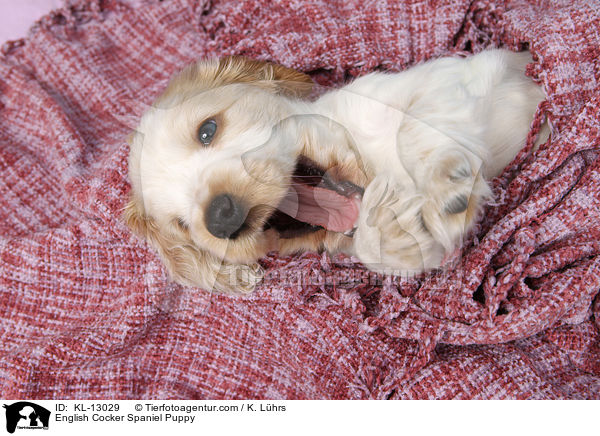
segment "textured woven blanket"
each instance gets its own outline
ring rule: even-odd
[[[524,398],[567,399],[600,398],[600,15],[596,0],[531,1],[311,0],[180,0],[131,2],[97,1],[71,3],[38,21],[26,39],[4,45],[0,63],[0,391],[5,398],[287,399]],[[284,258],[273,254],[262,260],[268,276],[255,293],[245,298],[216,295],[171,283],[156,253],[127,229],[119,217],[129,192],[126,137],[172,73],[199,57],[238,54],[274,61],[310,73],[319,84],[332,87],[373,70],[400,70],[429,58],[459,52],[475,52],[494,46],[531,50],[535,58],[527,72],[549,96],[538,110],[526,148],[493,184],[495,196],[475,230],[445,270],[416,278],[378,277],[350,258],[310,254]],[[535,151],[531,145],[544,119],[552,125],[552,138]]]

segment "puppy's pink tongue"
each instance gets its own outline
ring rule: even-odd
[[[293,184],[286,196],[278,207],[280,211],[298,220],[309,224],[321,226],[329,230],[337,232],[344,232],[353,229],[359,214],[359,200],[351,197],[345,197],[331,190],[319,187],[315,187],[303,184]]]

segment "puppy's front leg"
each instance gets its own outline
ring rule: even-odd
[[[368,186],[364,194],[357,228],[353,240],[353,252],[368,268],[379,272],[397,274],[415,274],[439,266],[444,255],[443,247],[432,236],[424,225],[422,217],[422,209],[427,199],[417,191],[414,186],[403,186],[388,175],[383,174],[377,176]]]
[[[472,155],[457,148],[449,148],[438,153],[423,164],[426,176],[417,178],[420,182],[418,188],[424,197],[421,213],[424,225],[435,240],[443,246],[446,252],[453,250],[472,226],[478,216],[485,201],[491,197],[491,191],[482,174],[482,161]]]

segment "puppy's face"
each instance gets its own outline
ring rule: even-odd
[[[326,234],[314,226],[293,226],[298,222],[275,210],[288,194],[305,140],[297,119],[298,103],[292,98],[308,94],[312,83],[308,76],[280,66],[238,58],[227,58],[222,60],[201,62],[189,67],[173,79],[163,94],[143,117],[138,128],[132,136],[129,166],[132,187],[131,200],[125,211],[125,218],[131,228],[151,241],[159,251],[169,271],[177,281],[223,292],[241,292],[251,290],[261,275],[256,260],[271,250],[280,248],[279,240],[285,231],[288,238],[311,234],[311,243],[305,248],[313,248]]]
[[[292,131],[286,130],[284,118],[289,111],[284,100],[270,92],[248,84],[229,84],[213,89],[202,90],[195,95],[177,94],[161,100],[160,104],[145,115],[133,139],[131,158],[131,174],[146,215],[153,217],[159,227],[164,228],[173,225],[189,236],[191,242],[218,257],[234,263],[244,263],[262,256],[268,247],[268,239],[262,229],[272,211],[286,192],[295,163],[298,143]]]

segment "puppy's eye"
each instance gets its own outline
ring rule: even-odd
[[[204,145],[209,145],[217,131],[217,124],[214,119],[210,119],[206,121],[198,128],[197,135],[198,140]]]

